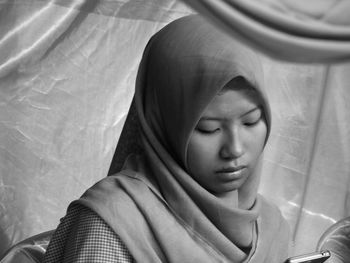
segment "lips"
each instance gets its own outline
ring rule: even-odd
[[[243,177],[247,169],[247,167],[245,166],[236,166],[234,167],[226,167],[216,171],[215,173],[218,175],[221,180],[228,181],[235,180],[239,179]]]
[[[233,167],[229,167],[223,168],[215,172],[218,173],[233,173],[244,169],[245,168],[247,167],[245,166],[237,166]]]

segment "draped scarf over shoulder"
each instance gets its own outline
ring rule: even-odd
[[[263,100],[263,109],[269,133],[270,127],[270,113],[268,103],[265,97],[261,64],[254,53],[215,28],[198,15],[192,15],[172,22],[152,37],[145,49],[136,81],[135,102],[140,125],[143,151],[143,155],[131,155],[126,162],[123,170],[116,175],[107,177],[88,190],[80,199],[72,204],[78,203],[89,207],[99,214],[121,238],[136,261],[143,262],[283,262],[287,256],[288,244],[288,228],[278,209],[257,194],[260,172],[258,168],[235,194],[237,200],[236,204],[228,203],[208,191],[195,181],[187,171],[187,149],[190,136],[204,109],[216,95],[229,81],[238,76],[242,76],[260,93]]]

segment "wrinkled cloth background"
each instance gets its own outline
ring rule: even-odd
[[[106,175],[132,98],[136,73],[143,49],[151,35],[169,22],[194,11],[181,2],[173,0],[102,0],[98,1],[80,0],[60,0],[54,1],[32,0],[0,0],[0,256],[13,244],[32,235],[55,228],[65,213],[67,205],[82,194],[84,190]],[[291,226],[294,244],[293,254],[314,251],[319,238],[325,230],[338,220],[350,215],[350,121],[350,62],[333,64],[327,63],[299,64],[273,59],[265,54],[263,59],[272,111],[272,132],[265,152],[263,174],[260,192],[278,205]],[[304,2],[283,0],[286,9],[292,6],[291,11],[315,19],[326,17],[325,13],[336,3],[349,3],[349,1],[321,0]]]

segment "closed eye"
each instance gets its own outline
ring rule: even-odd
[[[213,134],[221,129],[218,128],[214,129],[204,129],[196,127],[196,129],[194,129],[200,133],[205,134]]]
[[[247,115],[243,117],[242,121],[243,125],[248,126],[248,127],[253,126],[259,123],[260,120],[262,120],[262,112],[260,108],[257,108],[257,109],[251,112]]]
[[[246,126],[251,127],[249,126],[253,126],[257,124],[258,124],[261,119],[261,118],[258,119],[254,121],[250,121],[242,123]]]

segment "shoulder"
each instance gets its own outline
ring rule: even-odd
[[[144,216],[144,209],[152,208],[153,209],[164,210],[166,206],[162,198],[152,184],[146,181],[142,174],[132,173],[132,171],[122,171],[124,172],[117,175],[107,177],[102,180],[86,191],[79,199],[72,202],[69,208],[76,205],[81,205],[86,207],[98,214],[115,232],[123,238],[130,235],[130,231],[134,232],[141,231],[147,226],[147,220]]]
[[[120,238],[107,224],[103,219],[94,212],[85,207],[79,206],[73,208],[79,210],[79,215],[75,224],[74,232],[70,234],[69,243],[72,245],[68,245],[66,254],[74,257],[73,263],[78,259],[82,262],[132,262],[132,257],[124,244]]]
[[[125,263],[132,262],[132,257],[124,244],[118,235],[107,225],[105,221],[94,212],[88,208],[80,205],[70,206],[66,216],[62,219],[61,223],[53,236],[45,256],[45,262],[57,262],[56,260],[64,262],[114,262]]]
[[[279,231],[288,232],[291,230],[287,221],[283,216],[280,209],[279,209],[277,205],[263,197],[263,196],[259,195],[258,199],[260,203],[261,208],[260,211],[260,217],[258,221],[260,221],[260,225],[264,227],[273,228],[279,229],[277,230]]]
[[[130,170],[123,170],[117,174],[105,177],[99,181],[87,190],[82,196],[82,197],[90,195],[94,195],[97,197],[102,197],[106,195],[116,195],[124,193],[122,192],[127,192],[134,189],[138,191],[152,191],[158,194],[159,192],[155,182],[154,182],[146,175],[142,173],[136,171]]]
[[[96,212],[100,216],[105,213],[104,209],[108,209],[108,211],[117,210],[126,210],[129,212],[138,207],[135,203],[136,199],[143,201],[150,201],[156,199],[163,199],[155,183],[149,180],[144,174],[130,170],[124,170],[117,174],[105,177],[90,188],[77,200],[72,203],[73,205],[77,203],[85,206]]]

